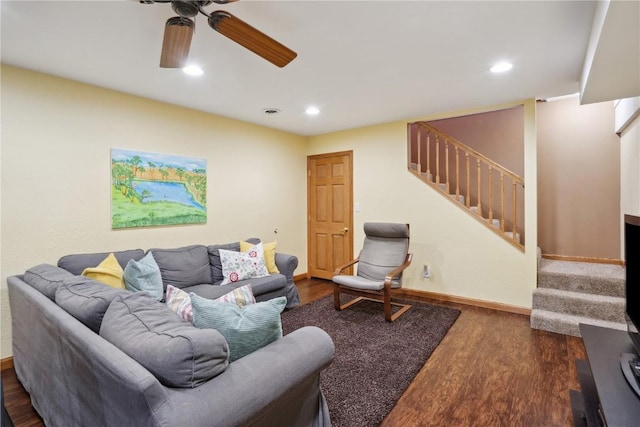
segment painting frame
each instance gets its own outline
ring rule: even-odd
[[[111,229],[123,229],[145,227],[159,227],[192,224],[205,224],[207,220],[207,176],[206,159],[177,155],[116,148],[110,148],[111,187]]]

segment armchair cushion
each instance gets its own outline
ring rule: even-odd
[[[366,223],[364,229],[366,237],[359,257],[359,261],[357,269],[357,275],[370,280],[379,281],[384,281],[385,277],[396,268],[404,263],[409,245],[408,227],[403,224],[381,223]],[[399,286],[400,276],[393,277]]]
[[[384,281],[376,281],[367,279],[359,276],[343,275],[333,276],[333,282],[350,288],[366,290],[372,290],[379,291],[384,288]]]

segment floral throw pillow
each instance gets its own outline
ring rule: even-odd
[[[221,285],[224,285],[242,280],[263,277],[270,275],[265,265],[264,254],[262,243],[258,243],[252,247],[246,252],[239,252],[219,249],[222,267],[222,271],[224,278]]]

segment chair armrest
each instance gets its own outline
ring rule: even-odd
[[[412,254],[408,253],[406,256],[404,263],[398,267],[388,274],[385,278],[384,285],[387,286],[391,286],[391,282],[395,276],[399,275],[399,274],[411,264],[412,258]]]
[[[339,275],[345,269],[359,262],[359,257],[337,268],[334,273],[334,276]]]

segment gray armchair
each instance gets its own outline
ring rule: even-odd
[[[362,250],[357,258],[335,270],[333,279],[334,285],[334,305],[337,310],[342,310],[363,300],[370,300],[383,303],[385,319],[390,322],[395,320],[412,306],[391,301],[391,289],[401,287],[402,273],[411,263],[412,255],[409,251],[409,224],[385,223],[364,223],[365,238]],[[359,297],[341,305],[340,293],[356,295]],[[357,275],[345,275],[341,272],[357,263]],[[392,312],[392,306],[400,307],[396,312]]]

